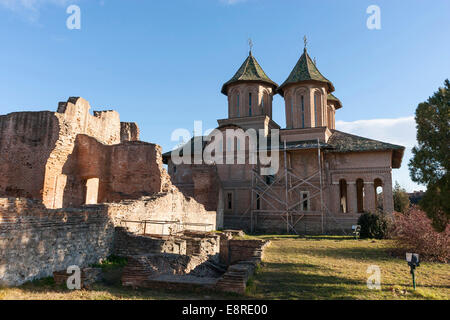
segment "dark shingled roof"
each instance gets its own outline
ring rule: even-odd
[[[391,150],[393,151],[392,166],[394,168],[399,168],[401,164],[402,159],[405,147],[367,138],[362,137],[331,129],[332,134],[327,143],[334,148],[329,152],[352,152],[375,151],[382,151]]]
[[[326,143],[320,141],[320,148],[325,150],[326,152],[335,153],[378,151],[392,151],[392,168],[400,168],[405,147],[367,138],[354,135],[332,129],[329,130],[333,133]],[[291,141],[286,144],[286,150],[289,151],[307,149],[313,149],[317,148],[317,140],[303,140],[301,141]],[[202,146],[202,151],[206,146],[207,142],[205,137],[197,136],[192,138],[189,142],[191,145],[191,152],[194,152],[194,141],[199,139]],[[167,152],[162,155],[164,164],[167,163],[171,156],[171,152]],[[266,150],[271,150],[271,139],[269,136],[268,138]],[[278,150],[284,150],[284,144],[280,140]],[[257,150],[263,150],[259,146]],[[181,150],[180,157],[183,154]],[[181,147],[176,150],[183,149]]]
[[[323,82],[328,85],[328,92],[332,92],[335,90],[333,84],[321,74],[314,63],[309,56],[305,47],[304,52],[293,69],[286,81],[278,88],[278,93],[284,97],[283,89],[288,85],[305,81],[314,81]]]
[[[227,89],[228,85],[238,82],[243,82],[247,81],[254,82],[256,81],[266,83],[274,87],[274,91],[279,86],[269,78],[265,73],[257,61],[253,56],[251,52],[249,52],[249,56],[247,58],[233,77],[223,85],[221,92],[225,95],[227,95]]]
[[[189,141],[175,149],[179,156],[183,156],[183,149],[186,144],[190,144],[191,146],[191,151],[192,155],[195,154],[195,143],[196,141],[200,147],[201,144],[202,148],[200,152],[202,153],[207,144],[206,137],[204,136],[193,136]],[[172,152],[173,151],[169,151],[162,154],[163,162],[163,163],[167,164],[169,159],[171,158]]]
[[[332,94],[330,92],[327,97],[327,100],[330,101],[336,102],[338,104],[336,108],[337,109],[338,109],[342,108],[342,104],[340,100]]]

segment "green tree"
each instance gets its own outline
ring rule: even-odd
[[[440,88],[425,102],[419,104],[416,110],[415,121],[416,119],[417,137],[418,145],[412,149],[413,157],[409,163],[410,175],[413,181],[427,186],[427,190],[423,198],[419,204],[433,222],[435,229],[439,231],[443,231],[448,223],[450,218],[450,179],[448,171],[450,163],[450,82],[447,78],[444,84],[444,87]]]
[[[410,202],[409,197],[405,189],[401,188],[400,184],[396,181],[393,191],[394,209],[395,211],[405,213],[406,211],[409,207],[410,206]]]

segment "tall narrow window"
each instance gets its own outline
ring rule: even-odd
[[[345,213],[349,212],[348,211],[347,206],[347,184],[345,179],[341,179],[339,182],[340,196],[340,212]]]
[[[291,102],[291,128],[295,127],[294,126],[294,117],[293,104],[294,98],[292,95]]]
[[[260,203],[260,199],[259,195],[257,195],[256,204],[256,209],[259,210],[261,209]]]
[[[305,122],[304,109],[304,97],[302,94],[301,99],[301,118],[302,128],[306,127],[305,126]]]
[[[364,211],[364,182],[362,179],[358,179],[356,180],[357,196],[357,212],[359,213],[363,213]]]
[[[318,118],[317,109],[317,95],[314,95],[314,111],[315,121],[314,119],[315,127],[319,126],[318,125],[318,121],[317,123]]]
[[[232,209],[232,193],[230,192],[228,193],[227,194],[227,209],[230,210]]]
[[[252,116],[252,93],[249,93],[249,116]]]
[[[237,94],[237,99],[236,103],[237,107],[237,117],[240,117],[240,100],[239,102],[240,98],[240,96],[241,95]]]
[[[91,178],[86,180],[86,185],[85,204],[97,204],[98,202],[99,181],[99,178]]]
[[[310,206],[309,191],[302,191],[300,192],[301,202],[301,208],[300,206],[301,211],[310,211]]]
[[[263,116],[264,112],[264,94],[263,94],[261,102],[261,113]]]

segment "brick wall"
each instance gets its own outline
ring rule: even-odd
[[[127,257],[129,256],[144,255],[151,253],[169,253],[185,255],[187,246],[185,240],[170,238],[154,238],[132,234],[128,232],[123,228],[117,227],[115,232],[114,247],[114,254],[121,256]]]
[[[19,285],[27,281],[52,275],[53,271],[66,270],[68,266],[73,265],[85,267],[107,257],[112,251],[114,227],[108,216],[107,211],[103,206],[88,206],[76,209],[70,209],[58,210],[46,209],[43,205],[31,200],[8,198],[0,198],[0,284],[5,285]]]
[[[156,194],[152,196],[143,198],[140,200],[126,200],[116,203],[111,203],[107,204],[108,210],[116,225],[121,225],[121,220],[131,220],[133,221],[150,220],[178,221],[182,223],[200,223],[211,224],[211,229],[215,231],[216,225],[216,211],[206,211],[203,205],[198,203],[194,199],[187,197],[182,193],[175,189],[165,193]],[[147,224],[146,234],[162,234],[163,229],[161,225],[151,224]],[[131,232],[142,233],[142,225],[134,223],[127,223],[126,227],[129,227]],[[167,224],[164,230],[164,234],[169,234],[168,228],[173,226]],[[198,226],[199,231],[204,231],[205,228]]]

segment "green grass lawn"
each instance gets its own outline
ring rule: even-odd
[[[248,288],[250,294],[253,298],[276,299],[450,299],[450,268],[449,264],[431,263],[422,263],[416,270],[417,288],[414,292],[408,265],[404,259],[392,257],[389,250],[394,244],[389,240],[355,240],[344,237],[314,237],[302,238],[294,236],[260,236],[271,240],[272,244],[265,251],[264,267],[259,270]],[[381,290],[370,290],[367,286],[367,268],[371,265],[378,265],[381,271]]]
[[[303,238],[295,236],[258,236],[249,238],[270,239],[272,244],[265,251],[264,264],[250,281],[246,296],[206,292],[202,290],[187,292],[173,292],[165,290],[135,290],[118,286],[108,286],[98,283],[90,290],[70,291],[64,288],[55,286],[50,280],[42,280],[26,284],[18,288],[0,289],[0,299],[450,299],[450,268],[449,264],[431,263],[421,263],[416,272],[417,282],[417,290],[413,291],[409,268],[404,260],[390,255],[389,250],[393,244],[388,240],[355,240],[343,237],[313,237]],[[367,268],[371,265],[378,265],[381,270],[381,290],[371,290],[367,288]]]

